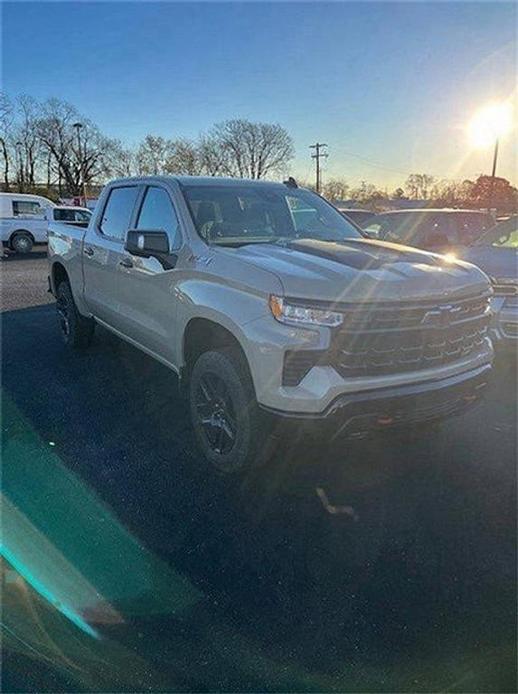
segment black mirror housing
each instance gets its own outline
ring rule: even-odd
[[[142,230],[130,230],[127,235],[125,249],[132,255],[144,257],[160,257],[169,255],[169,240],[166,232],[162,231]]]
[[[130,230],[127,234],[124,250],[132,255],[147,258],[153,257],[157,259],[165,270],[173,269],[177,263],[178,256],[170,251],[169,238],[166,232],[158,230]]]

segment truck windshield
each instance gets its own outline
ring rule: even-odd
[[[237,246],[252,243],[271,243],[283,240],[307,238],[334,242],[354,238],[362,238],[361,232],[332,206],[311,191],[275,184],[225,184],[217,185],[190,185],[181,187],[199,235],[209,244]]]

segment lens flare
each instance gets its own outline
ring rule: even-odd
[[[468,125],[468,135],[471,145],[476,148],[485,148],[493,145],[497,139],[502,137],[511,131],[513,127],[513,110],[512,105],[508,102],[501,103],[492,103],[480,109],[473,117]]]
[[[457,256],[453,253],[449,252],[445,254],[444,254],[443,258],[448,262],[451,263],[455,262],[457,260]]]

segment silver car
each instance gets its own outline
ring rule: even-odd
[[[494,294],[491,300],[492,315],[491,330],[493,342],[499,346],[509,348],[515,348],[518,340],[518,215],[514,215],[509,219],[498,224],[484,234],[478,241],[468,248],[456,249],[455,255],[476,265],[489,275],[492,281]]]

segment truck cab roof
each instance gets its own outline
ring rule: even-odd
[[[183,186],[193,185],[200,186],[218,186],[255,185],[266,186],[285,187],[286,184],[278,181],[272,181],[260,179],[237,178],[214,176],[164,175],[155,175],[151,176],[145,176],[127,177],[116,179],[110,182],[110,186],[120,185],[124,183],[130,183],[137,184],[142,183],[159,182],[166,183],[174,181]]]

